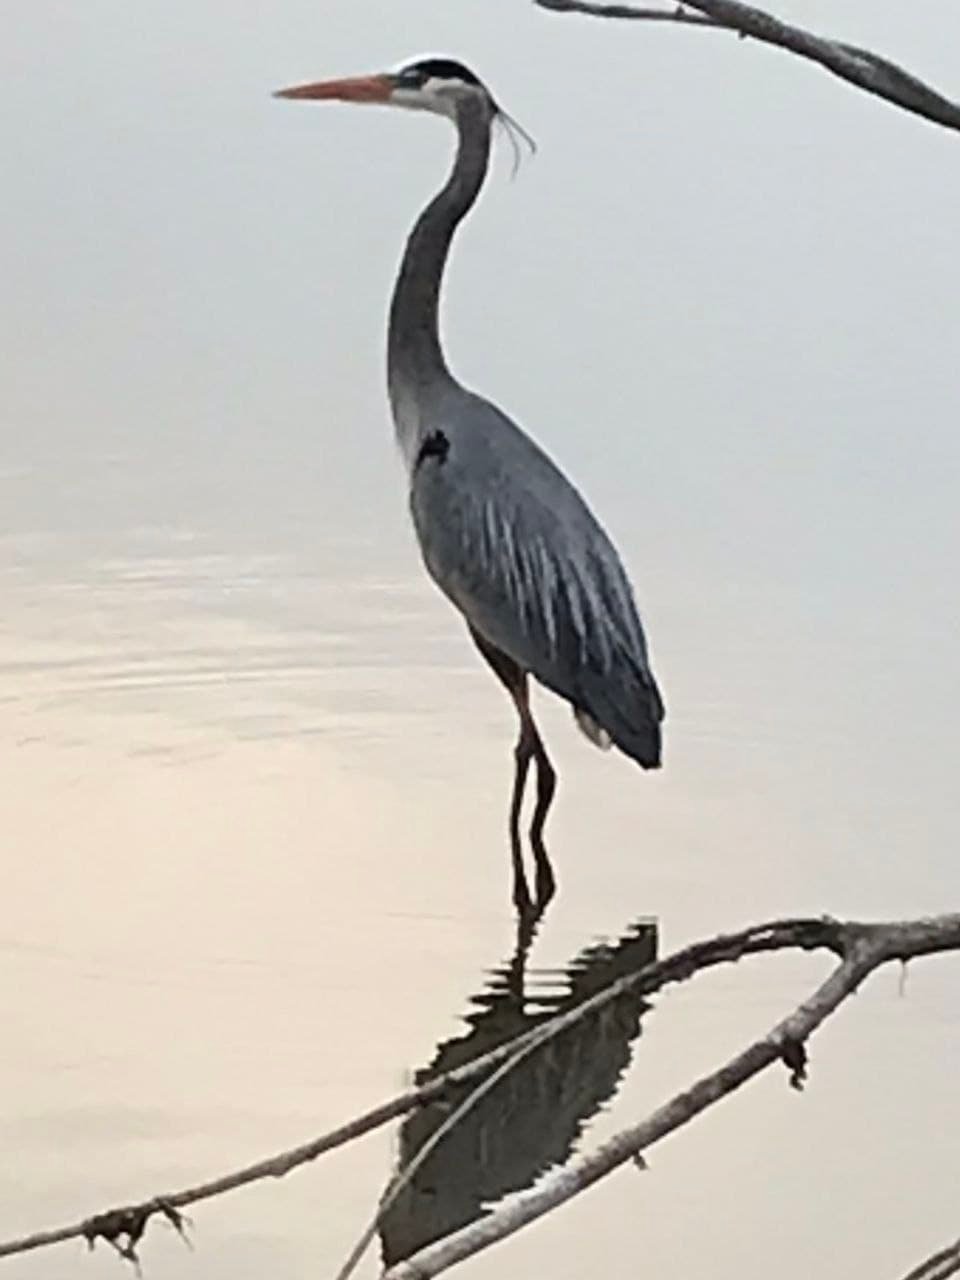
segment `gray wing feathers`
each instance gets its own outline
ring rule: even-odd
[[[597,724],[620,748],[646,768],[659,765],[663,705],[648,663],[645,641],[628,580],[614,548],[574,488],[529,439],[510,437],[497,443],[513,446],[495,451],[472,446],[458,450],[455,436],[448,457],[441,465],[428,459],[413,478],[411,509],[427,569],[436,582],[478,632]]]

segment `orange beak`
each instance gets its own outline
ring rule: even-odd
[[[275,92],[273,96],[288,99],[321,100],[336,100],[352,102],[385,102],[389,100],[393,87],[392,77],[386,75],[367,76],[325,81],[286,88]]]

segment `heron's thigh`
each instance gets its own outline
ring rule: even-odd
[[[526,684],[526,673],[515,661],[485,638],[471,626],[467,627],[478,649],[500,680],[515,699],[524,697]]]

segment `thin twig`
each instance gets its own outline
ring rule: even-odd
[[[393,1120],[442,1097],[444,1093],[466,1083],[498,1064],[518,1042],[512,1042],[423,1085],[403,1092],[352,1120],[307,1142],[193,1187],[145,1200],[136,1204],[114,1208],[72,1224],[0,1243],[0,1259],[77,1238],[85,1238],[92,1247],[98,1238],[114,1243],[123,1237],[131,1238],[136,1243],[153,1214],[179,1209],[269,1177],[278,1178],[328,1152]]]
[[[618,3],[594,3],[589,0],[536,0],[540,7],[563,12],[577,12],[599,17],[628,20],[661,21],[676,23],[717,27],[723,29],[726,25],[700,14],[690,13],[678,7],[672,10],[659,8],[639,7]]]
[[[801,1088],[806,1072],[806,1041],[820,1025],[878,966],[895,959],[901,960],[960,947],[960,914],[933,920],[874,926],[840,926],[841,962],[807,1001],[740,1053],[667,1102],[640,1123],[618,1133],[596,1150],[548,1176],[539,1186],[516,1197],[496,1211],[427,1246],[384,1272],[381,1280],[427,1280],[506,1237],[587,1189],[628,1161],[640,1157],[646,1149],[728,1095],[775,1062],[782,1061],[790,1068],[792,1085]]]
[[[817,63],[844,80],[905,110],[946,128],[960,131],[960,104],[947,98],[889,59],[858,46],[819,36],[803,28],[784,22],[770,13],[737,0],[683,0],[684,7],[673,10],[618,4],[595,3],[591,0],[533,0],[537,6],[555,12],[584,14],[602,18],[659,21],[732,30],[742,36],[775,46]],[[692,16],[687,9],[698,11]]]
[[[495,1088],[508,1073],[557,1034],[561,1027],[547,1023],[525,1038],[525,1042],[469,1093],[420,1148],[406,1166],[398,1170],[387,1186],[378,1204],[377,1211],[367,1225],[335,1279],[348,1280],[359,1263],[386,1215],[399,1196],[439,1145],[476,1105]],[[564,1015],[568,1022],[579,1020],[582,1015],[582,1005]]]

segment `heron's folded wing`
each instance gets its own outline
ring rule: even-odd
[[[662,718],[662,707],[647,660],[645,641],[628,580],[614,548],[575,490],[554,495],[555,501],[546,501],[535,486],[502,473],[481,484],[461,472],[452,462],[432,469],[412,490],[411,507],[425,563],[432,577],[478,632],[560,694],[592,711],[592,692],[607,678],[625,678],[646,690],[653,718]]]

